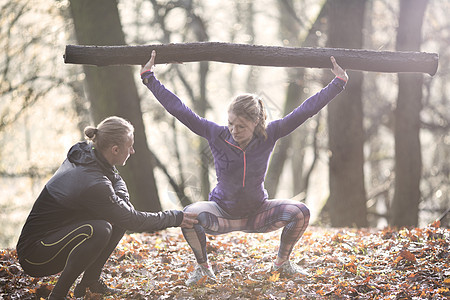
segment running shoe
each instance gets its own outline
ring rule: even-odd
[[[300,275],[307,276],[309,275],[307,271],[300,267],[296,264],[288,260],[287,260],[279,266],[276,266],[274,262],[271,271],[275,271],[280,273],[280,276],[287,276]]]
[[[210,266],[206,267],[202,265],[198,264],[194,270],[186,281],[186,285],[189,286],[193,285],[200,281],[200,280],[206,276],[211,279],[215,281],[216,277],[211,267]]]
[[[99,279],[99,280],[92,282],[88,284],[80,283],[76,286],[74,290],[74,294],[75,298],[79,298],[85,296],[86,293],[86,289],[89,288],[90,292],[93,293],[97,293],[105,295],[117,294],[121,290],[108,287],[103,281]]]
[[[57,296],[52,293],[48,296],[47,300],[65,300],[70,299],[64,296]]]

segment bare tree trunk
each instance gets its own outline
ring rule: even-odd
[[[209,197],[209,193],[211,189],[209,178],[210,168],[212,164],[209,153],[210,151],[208,143],[204,138],[198,137],[200,139],[199,143],[198,156],[201,163],[200,174],[201,193],[203,200],[207,200]],[[205,61],[201,61],[199,65],[198,76],[199,74],[199,81],[198,83],[200,92],[198,97],[193,98],[194,107],[197,114],[202,117],[206,116],[208,106],[207,95],[207,78],[209,71],[209,62]],[[200,16],[195,13],[192,0],[182,3],[183,8],[185,9],[190,21],[189,26],[193,31],[198,41],[203,42],[209,40],[205,23]]]
[[[275,197],[278,186],[279,180],[283,171],[285,162],[288,158],[288,151],[291,146],[293,135],[300,137],[302,142],[295,143],[298,147],[295,152],[295,156],[301,156],[301,158],[298,157],[294,158],[303,162],[303,150],[305,146],[304,142],[307,131],[299,127],[296,132],[282,139],[278,142],[271,159],[265,183],[268,193],[270,197]],[[283,115],[287,115],[289,113],[299,105],[301,100],[304,96],[303,90],[304,86],[304,79],[305,71],[302,69],[288,70],[289,85],[287,86],[285,105]],[[280,34],[283,40],[288,39],[291,44],[298,44],[298,39],[299,23],[294,21],[298,19],[294,11],[290,11],[292,7],[292,2],[287,0],[279,2],[279,6],[281,18],[280,23]],[[320,26],[320,19],[325,15],[325,4],[315,22],[308,32],[303,43],[304,46],[316,46],[316,32]],[[301,182],[303,166],[295,170],[296,173],[293,177],[299,176],[300,180],[293,180],[294,190],[298,190],[298,186],[302,186]],[[294,14],[293,19],[285,17]]]
[[[233,12],[231,13],[235,19],[232,21],[236,24],[243,24],[244,30],[241,30],[239,26],[231,26],[229,34],[231,43],[233,43],[240,34],[245,33],[249,44],[254,44],[256,34],[254,28],[255,17],[254,2],[251,1],[247,2],[234,1],[233,6]],[[250,93],[254,93],[258,90],[259,69],[251,65],[247,72],[246,85],[245,90]],[[235,65],[231,63],[226,78],[228,86],[228,93],[233,96],[236,94],[236,90],[234,81],[235,77]]]
[[[275,198],[279,182],[285,163],[288,158],[288,149],[290,148],[292,136],[290,135],[278,141],[271,157],[268,170],[265,181],[265,185],[270,198]],[[292,2],[288,0],[278,2],[279,16],[279,29],[280,39],[289,41],[289,45],[298,45],[298,34],[300,30],[298,22],[295,22],[295,13],[292,9]],[[288,114],[300,104],[300,98],[302,94],[302,87],[298,83],[303,81],[304,74],[304,70],[300,69],[298,70],[286,70],[288,75],[289,84],[287,86],[283,112],[282,111],[283,116]]]
[[[418,218],[419,204],[421,195],[420,188],[420,182],[422,169],[421,148],[419,135],[420,131],[420,112],[422,108],[422,94],[423,78],[421,74],[399,74],[399,84],[397,104],[395,112],[395,191],[392,205],[391,224],[398,226],[418,226]],[[400,0],[399,25],[397,35],[397,50],[411,50],[420,49],[421,41],[422,37],[421,32],[424,14],[429,0]]]
[[[255,40],[255,32],[254,28],[255,24],[254,25],[255,19],[254,4],[251,0],[247,3],[241,3],[242,10],[238,11],[242,13],[241,20],[244,24],[246,33],[249,37],[248,44],[254,44]],[[246,90],[251,92],[256,91],[258,84],[258,70],[255,66],[251,66],[248,72],[247,79]]]
[[[265,186],[271,198],[275,197],[282,171],[283,171],[284,165],[288,157],[288,150],[290,146],[292,137],[291,136],[287,136],[282,139],[278,141],[271,158],[267,175],[265,181]],[[299,99],[302,92],[301,88],[297,82],[290,82],[287,89],[286,94],[285,106],[284,109],[283,114],[286,115],[289,113],[299,105]],[[298,152],[294,154],[298,155]]]
[[[345,91],[336,97],[328,106],[328,120],[330,156],[329,171],[330,196],[328,200],[328,206],[332,226],[338,227],[347,226],[367,226],[366,205],[366,199],[363,168],[364,162],[363,148],[364,140],[362,98],[362,90],[363,74],[359,72],[349,72],[350,79]],[[334,0],[330,3],[329,18],[329,31],[328,44],[332,47],[338,47],[361,48],[363,38],[362,34],[365,12],[366,0]]]
[[[135,128],[135,145],[136,153],[129,160],[126,167],[121,170],[130,192],[131,200],[137,209],[149,211],[160,211],[161,207],[153,172],[152,156],[148,147],[139,99],[131,67],[115,66],[101,67],[83,66],[86,76],[85,83],[87,88],[93,119],[97,123],[106,117],[112,115],[118,115],[131,121]],[[115,45],[126,44],[120,21],[116,1],[102,0],[95,1],[85,0],[71,0],[70,5],[77,39],[80,44]]]
[[[202,167],[200,171],[201,179],[201,192],[203,200],[207,200],[209,197],[209,193],[211,189],[210,184],[209,178],[210,168],[213,163],[209,155],[205,156],[205,151],[210,152],[209,146],[207,142],[204,138],[199,137],[200,141],[200,147],[198,153],[199,157],[202,162]],[[199,68],[200,83],[199,81],[200,89],[200,96],[197,102],[197,107],[196,111],[200,116],[204,117],[206,116],[207,106],[206,83],[209,67],[209,62],[201,62]]]

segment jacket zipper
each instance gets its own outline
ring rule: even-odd
[[[244,160],[244,167],[243,178],[243,182],[242,186],[245,187],[246,168],[246,152],[241,148],[240,147],[233,144],[225,140],[225,142],[226,142],[230,145],[242,151],[244,156],[243,158]]]

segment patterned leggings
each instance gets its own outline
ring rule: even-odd
[[[222,234],[234,231],[241,231],[251,233],[263,233],[277,230],[278,229],[284,227],[281,236],[278,257],[283,260],[288,259],[296,243],[301,237],[308,226],[310,214],[309,209],[302,203],[288,199],[279,199],[275,200],[266,200],[262,206],[253,214],[240,218],[233,217],[223,210],[217,203],[210,201],[197,202],[186,207],[184,211],[197,213],[199,222],[194,228],[190,229],[183,228],[182,231],[185,238],[192,249],[198,263],[201,264],[207,262],[206,243],[206,237],[205,233],[216,235]]]

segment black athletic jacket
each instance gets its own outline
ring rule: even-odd
[[[151,232],[180,225],[183,218],[183,212],[175,210],[155,213],[136,211],[129,200],[129,194],[125,183],[114,166],[111,166],[88,142],[81,142],[76,144],[69,150],[67,158],[46,185],[35,203],[22,230],[17,246],[17,251],[19,258],[26,256],[33,249],[32,245],[50,233],[56,231],[64,226],[86,220],[102,219],[128,230],[139,232]]]

